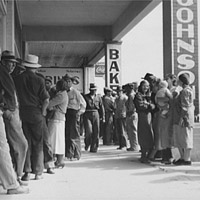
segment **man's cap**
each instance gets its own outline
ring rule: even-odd
[[[89,90],[96,90],[97,88],[96,84],[94,83],[90,83],[90,87]]]

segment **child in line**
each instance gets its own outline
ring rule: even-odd
[[[159,83],[159,89],[156,94],[155,98],[155,102],[156,102],[158,106],[161,111],[161,116],[164,118],[166,118],[169,110],[169,100],[173,98],[173,97],[169,89],[168,90],[168,85],[167,81],[164,80]]]

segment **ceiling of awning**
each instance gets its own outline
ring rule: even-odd
[[[142,0],[138,1],[134,0],[109,0],[105,1],[99,0],[23,0],[17,0],[17,6],[21,22],[23,33],[23,39],[26,43],[26,52],[33,54],[38,55],[40,59],[40,63],[45,67],[55,66],[62,67],[82,67],[95,64],[104,54],[104,46],[106,42],[118,41],[132,28],[150,12],[154,8],[159,4],[161,0]]]

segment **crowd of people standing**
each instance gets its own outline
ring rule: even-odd
[[[149,73],[146,74],[138,87],[133,83],[128,83],[122,86],[118,86],[115,91],[108,87],[104,87],[104,96],[97,94],[97,87],[94,83],[90,83],[89,93],[82,94],[72,86],[80,81],[66,73],[53,87],[52,80],[38,73],[36,70],[42,66],[38,62],[38,56],[28,54],[24,60],[16,59],[14,55],[11,51],[5,51],[1,53],[0,76],[0,146],[0,181],[9,194],[29,193],[28,187],[27,187],[31,172],[35,175],[34,180],[41,180],[44,168],[46,168],[48,174],[54,174],[54,168],[63,168],[65,165],[64,159],[68,159],[72,161],[80,159],[82,150],[81,143],[81,127],[84,127],[84,140],[85,150],[94,153],[98,153],[99,139],[101,136],[103,140],[103,145],[118,145],[117,149],[120,150],[126,148],[127,151],[134,151],[141,152],[140,162],[145,163],[149,163],[155,160],[159,152],[163,164],[185,165],[191,165],[191,151],[193,147],[193,131],[194,115],[193,92],[190,86],[190,78],[188,74],[184,73],[177,77],[172,74],[168,74],[163,80]],[[175,147],[179,149],[180,157],[178,160],[174,160],[172,150]]]

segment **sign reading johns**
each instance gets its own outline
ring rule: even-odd
[[[113,44],[107,44],[107,50],[106,67],[107,65],[106,74],[106,85],[111,88],[111,89],[116,90],[117,86],[121,85],[121,43],[115,43]]]
[[[198,69],[198,32],[197,17],[198,19],[197,12],[197,0],[172,0],[173,20],[173,48],[174,68],[174,72],[177,76],[183,73],[187,73],[190,75],[191,85],[193,87],[195,95],[195,114],[199,114],[199,79],[198,74],[199,76]]]

